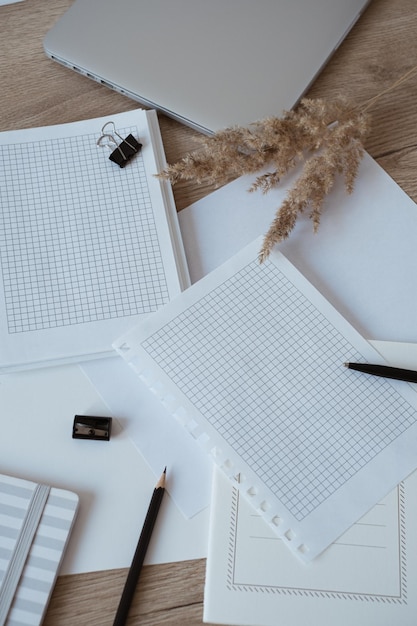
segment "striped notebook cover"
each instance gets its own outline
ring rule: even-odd
[[[18,478],[0,474],[0,626],[39,626],[43,620],[78,508],[78,496],[71,492]]]

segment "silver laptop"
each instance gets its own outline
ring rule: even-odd
[[[49,57],[145,105],[161,111],[201,131],[209,133],[234,125],[245,125],[268,116],[278,116],[295,105],[364,10],[370,0],[77,0],[48,33],[44,41],[45,51]]]

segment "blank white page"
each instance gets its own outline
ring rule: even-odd
[[[302,560],[310,560],[325,548],[417,466],[415,451],[417,440],[417,397],[410,385],[355,373],[343,367],[345,361],[382,361],[381,357],[290,263],[277,251],[261,266],[256,259],[261,240],[257,240],[223,266],[199,282],[115,344],[116,348],[157,393],[230,476],[241,475],[239,487],[275,530]]]

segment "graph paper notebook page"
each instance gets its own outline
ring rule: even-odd
[[[265,518],[288,546],[304,561],[314,558],[417,466],[415,447],[417,436],[417,396],[410,385],[352,373],[343,366],[344,361],[382,361],[380,356],[277,250],[265,264],[258,264],[257,255],[262,240],[258,239],[232,259],[200,281],[115,343],[116,348],[201,444],[229,476],[243,475],[239,488]]]
[[[69,539],[78,506],[78,496],[72,492],[5,475],[0,476],[0,624],[7,626],[38,626],[42,622],[55,582],[63,555]]]
[[[139,110],[113,116],[58,126],[0,133],[0,169],[1,209],[0,232],[1,267],[0,320],[1,344],[0,368],[9,369],[48,362],[78,360],[82,357],[112,354],[111,341],[133,324],[133,320],[154,311],[188,284],[187,271],[172,193],[169,186],[154,177],[165,162],[156,112]],[[123,139],[130,133],[143,145],[141,151],[122,169],[109,160],[110,151],[97,145],[104,124],[111,120]]]
[[[215,470],[204,599],[204,620],[211,623],[236,624],[240,626],[276,626],[277,619],[286,626],[336,624],[340,626],[393,626],[415,626],[417,599],[414,590],[417,583],[417,537],[414,531],[417,512],[417,473],[415,472],[391,492],[314,561],[307,567],[295,559],[220,470]]]

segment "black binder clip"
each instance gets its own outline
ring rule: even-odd
[[[75,415],[73,425],[72,437],[78,439],[100,440],[105,441],[109,441],[111,432],[112,421],[112,417],[101,417],[91,416]]]
[[[115,122],[109,121],[102,128],[102,134],[97,141],[97,145],[108,148],[112,150],[109,159],[118,165],[122,168],[140,151],[142,145],[130,133],[124,140],[116,130],[114,123]],[[111,125],[113,129],[112,132],[106,132],[106,127]],[[115,139],[115,135],[120,139],[120,143]]]

